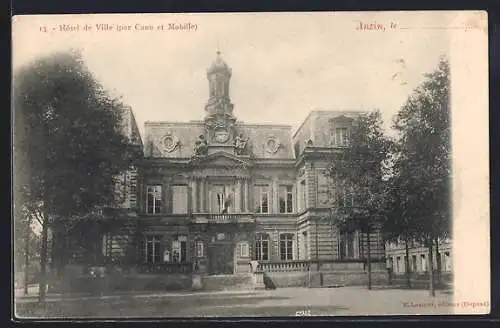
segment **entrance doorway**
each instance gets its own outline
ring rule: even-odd
[[[208,249],[209,255],[209,273],[213,275],[222,274],[234,274],[234,246],[232,242],[226,241],[217,241],[210,245]]]

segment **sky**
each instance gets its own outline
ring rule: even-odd
[[[449,29],[442,28],[451,25],[455,15],[446,12],[426,13],[364,13],[205,14],[45,16],[27,16],[15,18],[13,26],[13,53],[14,69],[44,55],[73,48],[81,49],[86,63],[99,81],[112,93],[123,98],[124,102],[132,107],[142,135],[145,121],[185,121],[202,119],[208,95],[207,69],[216,57],[216,51],[220,50],[223,58],[232,69],[230,92],[236,118],[246,123],[277,123],[291,125],[294,131],[312,110],[367,110],[377,108],[382,112],[386,129],[390,126],[392,118],[416,86],[424,80],[423,74],[435,69],[441,55],[448,55],[450,44]],[[169,23],[190,24],[191,29],[182,31],[166,30]],[[359,24],[382,24],[387,30],[358,30]],[[80,25],[77,31],[61,31],[61,24]],[[97,24],[108,24],[115,28],[110,31],[96,31]],[[154,26],[154,31],[135,30],[137,24]],[[131,31],[116,31],[117,26],[131,26]],[[82,30],[85,24],[93,28],[89,31]],[[164,31],[157,30],[157,25],[164,25]]]

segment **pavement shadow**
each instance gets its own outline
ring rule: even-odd
[[[104,317],[113,317],[124,318],[132,316],[137,317],[147,317],[152,315],[175,316],[185,316],[198,309],[205,308],[217,309],[210,312],[213,314],[225,308],[231,308],[239,306],[246,306],[255,307],[259,302],[266,301],[274,301],[286,303],[289,297],[269,296],[256,296],[252,297],[250,293],[245,296],[239,295],[200,295],[184,297],[180,296],[152,297],[147,297],[139,298],[131,296],[126,296],[115,299],[88,299],[69,302],[61,301],[56,302],[34,303],[36,302],[28,303],[16,304],[16,315],[20,318],[31,318],[35,317],[50,318],[81,318]]]

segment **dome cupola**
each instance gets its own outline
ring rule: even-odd
[[[228,76],[229,78],[231,75],[231,71],[232,71],[224,60],[222,59],[220,51],[217,51],[217,55],[215,60],[212,64],[207,71],[207,75],[218,74],[216,73],[221,73]]]

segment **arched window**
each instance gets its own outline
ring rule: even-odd
[[[255,242],[255,246],[254,259],[259,261],[269,260],[269,246],[270,244],[269,235],[265,234],[259,234],[257,237]]]

